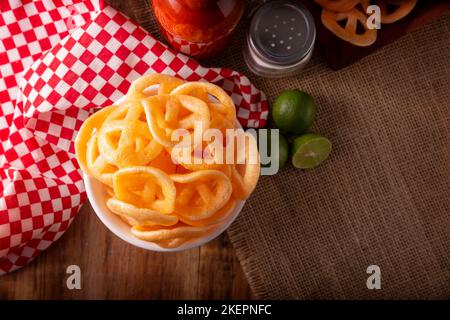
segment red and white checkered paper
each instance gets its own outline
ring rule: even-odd
[[[195,61],[166,47],[128,18],[100,0],[53,0],[34,1],[2,0],[0,4],[0,216],[0,275],[24,266],[63,234],[67,229],[86,198],[80,170],[74,155],[73,141],[81,124],[96,108],[109,105],[125,94],[131,82],[141,75],[156,72],[174,75],[187,80],[206,80],[222,86],[232,97],[236,104],[238,117],[243,126],[252,127],[264,126],[268,115],[268,103],[263,93],[255,88],[245,76],[232,70],[220,68],[204,68]]]

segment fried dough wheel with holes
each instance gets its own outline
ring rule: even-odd
[[[162,145],[166,147],[171,147],[178,143],[172,140],[172,134],[175,130],[182,129],[186,130],[190,134],[194,134],[195,125],[201,124],[203,130],[210,129],[210,113],[207,104],[199,99],[194,97],[183,95],[158,95],[142,100],[151,133],[155,139]]]
[[[99,132],[98,141],[100,153],[104,159],[120,168],[124,168],[130,166],[136,166],[145,165],[157,157],[164,148],[153,137],[150,132],[146,119],[144,110],[141,104],[135,104],[128,101],[118,107],[107,116]]]
[[[104,184],[107,208],[130,226],[133,235],[140,239],[153,242],[163,248],[176,248],[206,236],[218,228],[234,213],[239,200],[246,199],[254,189],[259,177],[259,155],[257,149],[252,150],[250,145],[256,146],[254,139],[244,143],[244,151],[239,145],[231,144],[231,160],[227,157],[228,139],[226,129],[236,129],[236,109],[231,98],[223,89],[210,83],[198,82],[187,83],[177,78],[165,75],[153,74],[138,79],[132,84],[123,102],[119,105],[105,108],[89,117],[81,127],[75,143],[75,147],[80,167],[87,173]],[[232,137],[232,142],[245,135],[241,128],[237,135]],[[189,138],[187,143],[180,145],[185,137]],[[182,153],[173,152],[179,146]],[[178,140],[173,137],[175,133],[179,135]],[[217,131],[204,131],[213,128]],[[201,129],[194,127],[201,124]]]
[[[132,83],[126,95],[126,99],[140,102],[141,100],[150,96],[166,94],[170,94],[175,88],[184,83],[184,81],[178,78],[171,76],[162,74],[158,74],[153,74],[147,75],[139,78]],[[155,86],[158,86],[158,88],[151,88]],[[154,90],[148,90],[149,88]]]
[[[356,8],[354,8],[346,12],[335,12],[325,9],[322,10],[321,20],[325,27],[338,37],[354,45],[363,47],[372,45],[377,39],[377,29],[369,29],[367,26],[367,16],[362,12]],[[364,29],[364,32],[360,34],[358,32],[358,25]],[[342,21],[346,22],[344,28],[338,23]]]
[[[233,128],[236,120],[236,113],[235,106],[230,96],[221,88],[214,84],[203,82],[189,82],[175,88],[171,93],[173,95],[188,95],[196,97],[207,103],[210,110],[211,118],[211,127],[218,128]]]
[[[108,115],[112,112],[118,107],[114,106],[108,106],[98,111],[93,114],[84,122],[80,128],[75,140],[75,147],[76,157],[79,164],[81,168],[84,172],[89,173],[89,170],[87,166],[87,159],[86,161],[88,143],[94,134],[94,133],[99,131]]]
[[[159,169],[163,171],[168,174],[173,174],[177,173],[179,165],[173,161],[171,157],[171,155],[167,150],[163,149],[159,155],[148,164],[149,167],[151,167]]]
[[[215,170],[203,170],[185,174],[177,174],[169,176],[175,184],[177,192],[177,197],[175,201],[175,213],[180,217],[193,221],[197,221],[209,218],[227,203],[231,196],[232,192],[232,185],[230,180],[223,172]]]
[[[175,225],[178,221],[177,217],[173,215],[165,214],[152,210],[145,208],[140,208],[128,203],[119,200],[114,198],[110,198],[107,202],[107,206],[111,211],[120,216],[125,218],[132,226],[150,226],[155,225],[170,226]]]
[[[231,197],[225,205],[214,213],[214,214],[207,218],[200,220],[192,220],[188,218],[181,216],[179,218],[180,220],[188,225],[200,227],[208,226],[221,223],[227,219],[233,212],[237,204],[236,198]]]
[[[212,141],[202,141],[201,144],[193,144],[188,148],[184,146],[186,144],[176,145],[175,147],[167,149],[170,151],[172,157],[176,163],[191,171],[208,170],[222,170],[224,166],[225,155],[226,151],[223,141],[215,141],[215,137]]]
[[[417,3],[417,0],[379,0],[375,3],[380,7],[381,23],[390,24],[399,21],[405,17],[413,10]],[[362,5],[365,11],[370,4],[370,1],[362,1]]]
[[[235,145],[235,153],[237,156],[234,165],[231,165],[231,180],[233,188],[233,195],[236,199],[243,200],[248,198],[255,188],[260,176],[260,164],[259,153],[257,147],[257,143],[254,137],[249,133],[237,130]]]
[[[217,226],[215,225],[203,227],[199,227],[189,226],[183,223],[177,223],[176,225],[168,227],[153,226],[133,226],[131,230],[134,235],[140,239],[153,242],[158,243],[162,242],[163,245],[168,245],[172,242],[168,240],[172,240],[179,239],[177,242],[178,246],[182,244],[183,242],[206,235],[212,232]]]
[[[113,176],[113,186],[115,195],[117,199],[140,208],[146,208],[168,214],[174,212],[175,204],[176,191],[174,183],[166,173],[158,169],[150,167],[140,167],[130,167],[118,170]]]
[[[114,173],[120,168],[106,161],[100,153],[98,146],[98,133],[95,133],[88,142],[87,147],[86,163],[87,167],[87,172],[103,183],[109,187],[113,187],[113,182],[112,178]]]

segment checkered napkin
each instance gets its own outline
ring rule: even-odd
[[[218,68],[204,68],[195,61],[173,51],[157,41],[134,22],[100,0],[53,0],[34,1],[2,0],[0,4],[0,215],[0,275],[24,266],[63,234],[72,221],[85,198],[81,174],[74,155],[73,141],[82,122],[98,107],[109,105],[125,94],[131,82],[141,75],[153,72],[165,73],[189,80],[206,80],[222,86],[232,97],[236,104],[238,117],[243,126],[252,127],[264,126],[268,115],[268,105],[264,94],[255,88],[244,75],[228,69]]]

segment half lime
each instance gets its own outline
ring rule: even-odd
[[[312,133],[308,133],[295,138],[292,147],[292,163],[294,167],[302,169],[308,169],[316,167],[322,163],[323,161],[327,159],[331,151],[332,147],[331,141],[325,137],[318,134]]]

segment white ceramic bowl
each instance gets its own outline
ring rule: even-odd
[[[131,232],[131,227],[110,210],[106,205],[106,202],[109,196],[103,184],[94,178],[93,178],[85,174],[83,176],[86,190],[89,201],[95,212],[104,225],[117,236],[123,240],[135,246],[152,251],[171,252],[185,250],[200,246],[210,241],[218,236],[230,226],[233,221],[237,218],[244,205],[245,201],[239,201],[231,215],[227,219],[222,222],[220,226],[211,233],[204,237],[201,237],[193,241],[191,241],[176,248],[163,248],[154,243],[142,240],[134,236]]]
[[[226,220],[222,221],[219,227],[215,229],[212,233],[194,240],[175,248],[163,248],[154,243],[142,240],[134,236],[131,231],[131,227],[115,214],[106,206],[106,202],[109,196],[105,188],[102,183],[86,174],[83,174],[83,178],[88,199],[95,212],[104,225],[117,236],[123,240],[133,245],[147,250],[165,252],[173,252],[186,250],[200,246],[212,240],[217,237],[228,228],[237,217],[241,211],[246,201],[238,201],[233,211]],[[124,99],[121,99],[115,103],[118,104]]]

